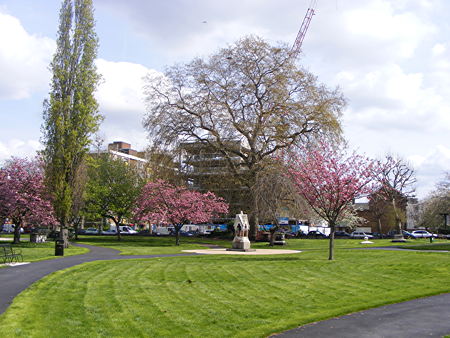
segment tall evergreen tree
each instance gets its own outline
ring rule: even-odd
[[[102,118],[98,111],[98,104],[94,96],[100,77],[96,71],[95,61],[98,47],[98,39],[94,29],[95,25],[92,0],[64,0],[60,11],[59,28],[57,38],[57,48],[50,66],[53,75],[49,97],[44,102],[43,124],[42,128],[44,149],[42,154],[46,167],[46,183],[53,197],[54,210],[57,218],[62,228],[67,226],[71,217],[74,189],[79,182],[77,175],[87,153],[91,135],[98,130],[99,124]]]

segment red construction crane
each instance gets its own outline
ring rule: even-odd
[[[311,2],[306,14],[303,20],[302,24],[298,33],[295,41],[291,50],[291,57],[296,58],[300,52],[303,40],[310,24],[312,18],[315,13],[314,7],[316,6],[317,0],[311,0]]]

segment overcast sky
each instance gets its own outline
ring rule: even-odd
[[[343,118],[345,135],[354,149],[373,157],[381,157],[388,152],[398,154],[411,162],[418,173],[418,197],[424,197],[450,167],[450,29],[448,21],[450,0],[318,0],[313,19],[303,44],[300,63],[329,87],[339,86],[349,101]],[[163,72],[166,66],[207,55],[245,35],[256,34],[273,43],[281,41],[292,45],[311,0],[234,0],[222,1],[200,0],[94,0],[96,28],[100,41],[97,65],[103,81],[96,95],[105,118],[100,131],[106,142],[117,140],[129,142],[137,150],[144,148],[148,142],[141,122],[145,113],[142,90],[142,77],[150,72]],[[0,161],[13,156],[32,156],[40,146],[40,128],[42,120],[42,103],[48,92],[50,77],[48,66],[54,51],[60,0],[0,0],[0,114],[1,118]]]

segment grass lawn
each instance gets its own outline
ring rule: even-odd
[[[288,247],[303,250],[301,254],[276,256],[205,256],[92,262],[54,273],[34,284],[16,298],[11,306],[0,318],[1,337],[101,337],[105,336],[118,337],[261,337],[307,323],[377,306],[450,291],[449,278],[450,274],[449,253],[369,250],[347,250],[360,245],[358,240],[337,240],[336,261],[327,261],[327,240],[291,240]],[[393,245],[388,241],[380,242],[376,245]],[[254,247],[267,246],[260,242]]]
[[[21,250],[23,257],[24,262],[30,262],[42,260],[60,258],[55,256],[55,242],[37,243],[30,243],[28,238],[22,238],[23,241],[19,244],[12,244],[12,237],[10,242],[6,241],[1,241],[0,244],[4,244],[11,243],[13,248]],[[71,246],[64,250],[64,255],[67,256],[82,254],[86,253],[90,250],[80,247]],[[0,269],[2,266],[0,264]],[[0,336],[1,338],[1,331]]]
[[[408,249],[423,250],[439,250],[450,251],[450,242],[449,240],[445,240],[441,241],[435,240],[433,244],[430,243],[416,244],[408,246]]]

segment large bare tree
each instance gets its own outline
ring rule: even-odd
[[[147,76],[146,94],[148,111],[144,124],[148,131],[153,145],[174,148],[179,142],[192,141],[203,143],[219,153],[226,159],[229,172],[239,180],[239,184],[250,189],[254,184],[256,175],[264,166],[265,160],[279,150],[288,148],[311,137],[323,134],[339,136],[341,132],[340,117],[345,101],[338,89],[330,89],[319,83],[314,75],[299,67],[290,56],[290,49],[285,45],[271,45],[259,37],[250,36],[239,40],[231,46],[221,49],[207,59],[197,58],[186,64],[176,65],[167,69],[164,76]],[[256,220],[252,220],[253,231]],[[252,203],[255,209],[254,197]]]
[[[395,214],[395,216],[399,238],[402,238],[402,219],[401,210],[406,209],[407,199],[414,196],[415,192],[415,185],[417,181],[415,175],[415,171],[409,163],[400,157],[389,154],[387,154],[382,164],[382,168],[378,175],[378,180],[380,184],[380,188],[377,193],[387,201],[391,203]]]

